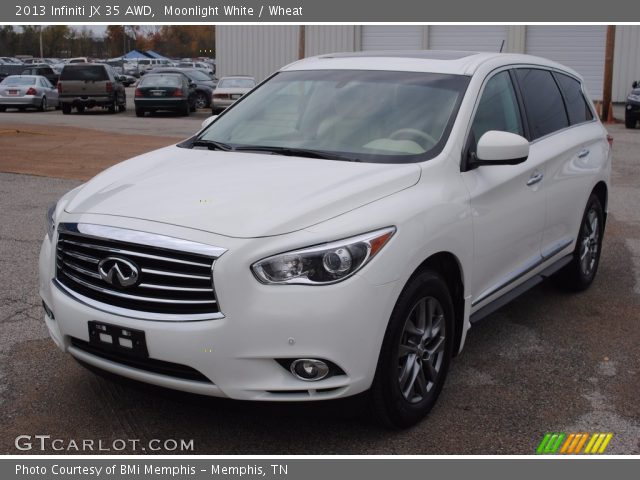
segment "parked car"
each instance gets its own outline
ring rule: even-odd
[[[182,74],[170,73],[149,73],[141,78],[135,91],[135,103],[136,115],[140,117],[144,116],[146,112],[154,113],[157,111],[174,111],[187,116],[192,112],[196,110],[196,104],[195,84],[189,82],[188,78]]]
[[[145,74],[155,68],[162,67],[169,67],[173,66],[173,62],[169,60],[165,59],[157,59],[139,59],[137,62],[138,69],[141,74]]]
[[[84,63],[89,63],[90,61],[88,57],[76,57],[68,59],[67,63],[69,64]]]
[[[253,77],[245,76],[228,76],[220,79],[213,93],[212,100],[212,113],[215,114],[227,108],[256,86],[256,82]]]
[[[584,290],[591,285],[598,269],[606,218],[611,160],[607,134],[586,95],[580,75],[557,63],[526,55],[427,51],[335,54],[301,60],[283,68],[222,115],[208,119],[202,130],[186,141],[118,164],[65,195],[48,211],[47,230],[40,257],[40,291],[44,304],[44,318],[55,344],[83,363],[132,379],[194,393],[254,401],[319,401],[367,392],[374,413],[387,426],[406,427],[426,416],[441,392],[452,357],[462,349],[470,326],[550,275],[561,275],[565,289]]]
[[[23,111],[27,108],[35,108],[41,111],[46,111],[51,107],[59,107],[58,92],[45,76],[34,75],[14,75],[6,78],[0,82],[0,112],[4,112],[8,108],[16,108]]]
[[[217,79],[213,78],[213,79],[203,72],[197,69],[191,68],[167,67],[156,68],[151,71],[153,73],[178,73],[187,77],[187,79],[196,85],[196,108],[209,108],[211,104],[212,93],[217,84]]]
[[[635,128],[637,123],[640,119],[640,81],[634,81],[632,85],[632,90],[629,94],[626,100],[625,109],[625,124],[626,128]]]
[[[180,61],[177,66],[181,68],[192,68],[197,69],[205,73],[211,77],[213,77],[215,73],[215,66],[209,63],[204,62]]]
[[[24,63],[19,60],[19,59],[12,57],[0,57],[1,60],[6,64],[22,65]]]
[[[100,107],[108,109],[109,113],[121,112],[126,110],[126,91],[119,77],[109,65],[96,63],[69,63],[63,68],[57,85],[63,113],[68,115],[74,107],[79,113],[83,113],[86,108]]]
[[[47,64],[35,64],[27,67],[22,70],[21,75],[38,75],[46,77],[52,85],[56,85],[59,78],[59,74],[55,72],[51,65]]]

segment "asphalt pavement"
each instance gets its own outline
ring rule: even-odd
[[[0,173],[0,273],[0,432],[0,453],[77,453],[73,451],[19,451],[14,444],[18,435],[48,435],[65,440],[93,439],[111,446],[116,439],[139,439],[144,446],[152,439],[193,439],[194,450],[183,453],[223,454],[533,454],[545,432],[612,432],[614,436],[606,453],[640,454],[640,255],[640,130],[629,131],[617,125],[609,128],[615,139],[610,212],[598,276],[589,291],[570,295],[549,280],[471,328],[464,352],[455,359],[440,399],[428,418],[405,432],[380,429],[365,415],[361,398],[311,404],[272,404],[239,402],[197,396],[103,378],[83,369],[69,356],[59,351],[48,337],[37,291],[37,263],[40,244],[45,234],[44,214],[48,205],[79,182],[8,173]],[[70,122],[80,119],[85,127],[88,116],[63,116],[53,111],[44,115]],[[126,123],[131,114],[117,114],[103,120]],[[31,114],[17,114],[22,124]],[[151,453],[127,448],[124,453]],[[194,122],[194,117],[169,121]],[[149,122],[169,120],[156,117]]]

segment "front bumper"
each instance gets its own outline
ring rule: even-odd
[[[640,102],[630,101],[628,100],[625,105],[625,111],[627,115],[632,115],[640,117]]]
[[[45,322],[56,345],[83,362],[128,378],[169,388],[200,394],[246,400],[304,401],[335,398],[353,395],[368,389],[372,382],[385,329],[400,288],[399,281],[375,285],[359,273],[341,283],[319,287],[288,285],[262,285],[254,278],[249,269],[251,262],[258,259],[248,254],[256,243],[274,241],[269,239],[237,240],[225,245],[223,237],[211,235],[211,244],[229,249],[216,262],[214,281],[224,318],[202,321],[171,322],[145,320],[98,310],[73,298],[55,283],[54,243],[45,238],[40,255],[40,295],[55,315],[55,320],[45,314]],[[191,367],[205,376],[210,382],[187,380],[131,367],[90,354],[72,345],[72,340],[89,341],[88,324],[90,320],[144,331],[149,355],[153,359]],[[345,372],[316,382],[307,382],[296,378],[275,359],[317,358],[331,361]],[[366,267],[375,268],[376,258]]]

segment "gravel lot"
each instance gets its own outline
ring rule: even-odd
[[[610,211],[599,274],[590,291],[576,295],[565,294],[550,283],[542,284],[472,328],[464,352],[455,360],[440,400],[429,417],[415,428],[399,432],[383,431],[363,417],[361,399],[312,404],[256,404],[193,396],[137,384],[116,382],[93,375],[55,348],[44,327],[37,289],[37,258],[44,231],[44,213],[47,206],[79,181],[0,172],[1,221],[0,226],[0,409],[0,454],[18,454],[13,442],[16,436],[44,434],[63,439],[92,439],[110,444],[115,439],[194,439],[196,454],[532,454],[546,431],[615,433],[607,453],[640,454],[640,328],[640,174],[639,170],[640,132],[612,126],[615,152]],[[19,123],[45,124],[60,119],[91,128],[94,116],[65,116],[52,112],[45,114],[0,114],[0,129]],[[155,118],[134,123],[148,135],[170,132],[172,137],[186,136],[185,129],[196,120]],[[106,132],[133,133],[125,125],[130,113],[99,118]]]

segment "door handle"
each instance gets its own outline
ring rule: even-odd
[[[588,149],[584,149],[580,151],[577,156],[579,157],[577,158],[583,158],[589,155],[590,151]]]
[[[531,176],[527,182],[527,186],[531,186],[536,184],[543,180],[544,175],[543,173],[539,171],[535,171]]]

